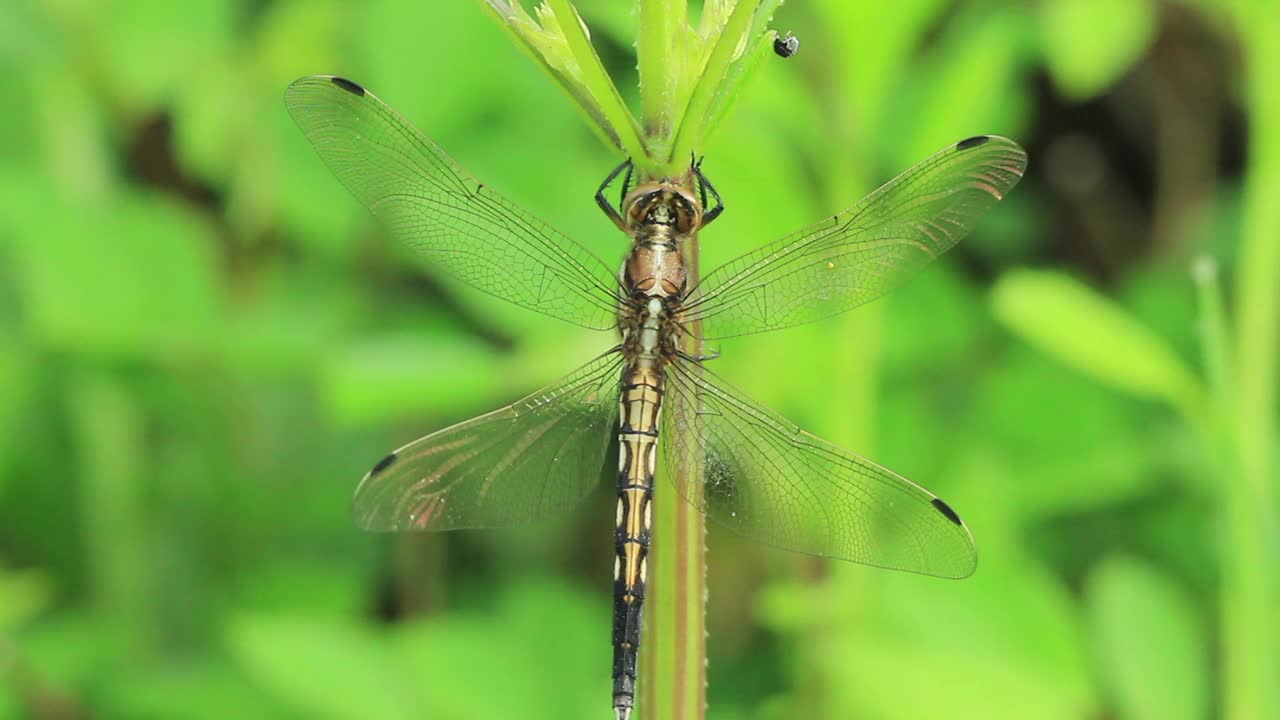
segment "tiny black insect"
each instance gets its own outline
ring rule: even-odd
[[[783,36],[779,36],[774,39],[773,48],[775,53],[782,58],[789,58],[796,54],[798,50],[800,42],[798,38],[789,31]]]

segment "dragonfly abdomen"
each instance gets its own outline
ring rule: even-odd
[[[615,543],[613,644],[614,648],[614,705],[619,717],[626,717],[633,703],[647,574],[647,559],[651,538],[652,497],[657,457],[658,427],[663,394],[662,370],[645,361],[627,367],[623,372],[620,404],[618,496],[616,515]]]

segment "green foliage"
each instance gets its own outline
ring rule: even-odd
[[[237,618],[228,629],[230,651],[267,691],[304,716],[336,720],[417,718],[526,717],[536,719],[588,715],[596,700],[589,691],[594,670],[607,661],[605,644],[552,664],[539,658],[542,651],[564,641],[585,648],[593,635],[581,618],[594,615],[604,618],[603,604],[543,583],[519,587],[502,597],[495,613],[468,612],[446,623],[428,622],[406,625],[391,632],[373,632],[352,622],[293,614],[257,615]]]
[[[1029,342],[1069,365],[1123,391],[1166,401],[1194,418],[1203,412],[1203,390],[1193,375],[1164,342],[1110,301],[1070,278],[1060,274],[1020,270],[1006,274],[994,288],[992,296],[993,309],[998,319]]]
[[[1093,97],[1119,79],[1145,53],[1157,32],[1157,5],[1149,0],[1049,0],[1041,4],[1039,23],[1046,65],[1059,89],[1068,97],[1082,99]]]
[[[1196,609],[1187,594],[1161,572],[1131,558],[1113,557],[1105,560],[1090,574],[1086,592],[1099,666],[1122,717],[1134,720],[1157,719],[1179,720],[1204,717],[1208,710],[1209,685],[1204,634],[1196,619]]]
[[[696,26],[688,21],[687,0],[641,0],[637,6],[637,51],[643,108],[638,120],[626,107],[619,91],[592,46],[588,29],[570,0],[548,0],[537,5],[532,17],[518,1],[484,0],[489,10],[574,101],[601,138],[631,159],[643,175],[670,175],[676,173],[689,155],[704,144],[736,98],[748,73],[769,50],[774,34],[766,25],[783,0],[706,1]]]

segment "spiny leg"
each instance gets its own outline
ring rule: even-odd
[[[693,169],[699,181],[702,204],[705,209],[707,205],[707,193],[708,190],[717,203],[715,207],[705,211],[701,226],[704,227],[716,219],[724,211],[724,204],[722,199],[718,192],[703,173],[700,168],[701,164],[701,158],[693,165]]]
[[[634,166],[629,164],[624,178],[619,190],[619,207],[625,206],[625,201],[633,176]]]
[[[616,167],[606,178],[599,188],[595,196],[596,203],[615,225],[621,230],[626,231],[625,222],[619,212],[609,202],[604,193],[625,167],[627,171],[627,177],[623,185],[624,190],[631,177],[632,161],[628,159]]]

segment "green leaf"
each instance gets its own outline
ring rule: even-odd
[[[1018,134],[1017,119],[1026,115],[1025,109],[1029,103],[1019,76],[1022,63],[1019,40],[1026,35],[1028,22],[1019,10],[971,5],[945,26],[947,30],[936,48],[916,63],[903,83],[894,89],[887,113],[876,127],[883,136],[894,140],[882,145],[878,153],[894,172],[905,168],[957,139],[992,132],[1014,136]]]
[[[823,581],[772,585],[760,597],[761,623],[785,637],[794,637],[805,674],[818,673],[826,717],[865,717],[886,720],[944,717],[953,720],[999,717],[1076,718],[1096,716],[1098,706],[1081,614],[1068,586],[1053,573],[1027,556],[1017,542],[1023,530],[1009,530],[1000,537],[987,532],[1007,495],[1002,489],[1014,480],[1000,468],[981,461],[964,471],[985,485],[973,495],[992,499],[982,508],[961,499],[960,510],[978,533],[984,559],[977,574],[961,583],[939,583],[936,579],[904,573],[884,573],[844,563],[831,564]],[[922,678],[928,678],[929,692],[919,692]],[[782,717],[805,717],[812,714],[795,711]],[[999,698],[999,712],[993,712],[993,698]],[[1017,524],[1008,518],[995,522]]]
[[[468,614],[406,626],[395,636],[396,657],[408,674],[421,680],[415,684],[420,716],[443,720],[469,720],[473,718],[520,718],[524,720],[553,720],[594,717],[607,699],[608,676],[599,671],[608,667],[608,648],[600,633],[607,625],[608,612],[599,599],[546,583],[529,582],[504,591],[492,616]],[[502,675],[501,692],[494,692],[493,676],[496,662]]]
[[[44,572],[39,570],[27,570],[19,572],[10,572],[0,568],[0,632],[10,631],[42,611],[50,604],[50,583]]]
[[[107,206],[69,201],[54,193],[40,193],[37,182],[0,220],[12,222],[18,295],[27,309],[33,334],[47,347],[119,357],[151,357],[170,361],[206,350],[214,340],[221,309],[213,257],[218,241],[205,219],[166,197],[142,193],[123,195]]]
[[[1156,10],[1151,0],[1047,0],[1040,4],[1040,32],[1046,64],[1053,80],[1062,93],[1072,99],[1087,99],[1106,89],[1122,75],[1144,54],[1154,37],[1156,26]]]
[[[827,666],[840,669],[826,678],[827,703],[838,710],[832,717],[872,717],[884,720],[912,720],[943,717],[953,720],[976,720],[994,717],[1033,718],[1040,720],[1070,720],[1097,715],[1090,698],[1061,687],[1050,672],[1021,663],[1015,658],[993,654],[935,650],[927,647],[907,648],[895,643],[872,641],[830,657]]]
[[[191,657],[178,664],[167,658],[145,663],[132,663],[114,668],[104,686],[101,699],[95,698],[95,716],[134,718],[138,720],[222,720],[233,717],[239,720],[273,720],[282,717],[281,707],[250,684],[242,672],[231,666],[229,661],[218,655],[212,660]]]
[[[87,686],[100,676],[101,671],[122,655],[121,634],[111,622],[100,613],[87,610],[68,611],[64,609],[47,614],[23,634],[21,648],[26,662],[40,671],[41,676],[57,686]]]
[[[326,720],[409,720],[416,717],[405,682],[381,638],[352,625],[292,615],[242,617],[231,625],[228,638],[233,655],[252,673],[262,686],[306,716]]]
[[[215,58],[229,54],[238,18],[239,3],[215,2],[175,3],[165,0],[133,0],[104,8],[98,21],[91,26],[99,35],[85,41],[101,48],[101,71],[110,79],[109,85],[122,92],[126,106],[135,111],[149,109],[170,100],[196,71]]]
[[[8,688],[4,687],[0,687],[0,720],[17,720],[24,717],[24,712],[15,693]]]
[[[1194,608],[1186,593],[1161,572],[1132,558],[1112,557],[1105,560],[1089,577],[1086,587],[1086,602],[1091,619],[1093,637],[1102,678],[1119,709],[1119,717],[1129,720],[1191,720],[1208,716],[1209,694],[1205,639]]]
[[[33,395],[32,389],[37,360],[25,348],[0,326],[0,345],[6,348],[6,352],[0,354],[0,491],[9,477],[7,469],[14,460],[13,451],[21,446],[18,431],[30,421],[29,413]],[[0,273],[0,283],[7,279]]]
[[[1201,384],[1165,342],[1114,302],[1066,275],[1052,272],[1020,270],[1005,274],[997,283],[992,293],[993,310],[998,320],[1033,346],[1098,381],[1136,395],[1165,400],[1193,419],[1203,417],[1204,398]]]
[[[1150,471],[1155,457],[1166,448],[1157,442],[1142,410],[1127,398],[1023,346],[1009,350],[995,368],[978,379],[977,395],[983,399],[975,411],[972,427],[982,438],[1001,448],[1002,456],[1017,476],[1036,480],[1013,484],[1009,489],[1017,514],[1028,519],[1098,509],[1147,493],[1160,476]],[[931,423],[946,415],[935,410]],[[945,429],[953,432],[954,424],[944,424]]]
[[[909,74],[911,55],[916,52],[922,36],[931,28],[946,5],[942,0],[902,0],[892,3],[864,2],[849,2],[845,0],[817,0],[813,10],[833,39],[840,36],[838,28],[862,29],[856,42],[831,42],[827,48],[832,66],[841,69],[837,77],[842,95],[850,105],[850,109],[863,125],[874,128],[880,119],[886,103],[900,88],[904,75]],[[806,46],[801,52],[810,52]]]
[[[457,417],[480,408],[500,405],[501,396],[494,381],[501,369],[492,351],[478,344],[458,339],[443,343],[439,333],[434,337],[396,336],[353,340],[345,351],[330,354],[323,362],[322,387],[333,416],[341,425],[350,426],[428,409],[444,417]]]
[[[959,360],[979,347],[978,332],[989,320],[982,311],[982,296],[952,263],[930,268],[898,291],[885,304],[884,363],[899,373],[927,369],[935,372],[952,372]]]
[[[640,138],[639,127],[629,111],[591,44],[587,29],[569,0],[547,0],[536,7],[536,20],[527,13],[518,1],[509,3],[502,0],[485,0],[488,8],[510,34],[514,42],[523,48],[560,86],[572,98],[587,120],[588,124],[607,145],[617,147],[630,157],[638,160],[644,157],[644,148]]]

